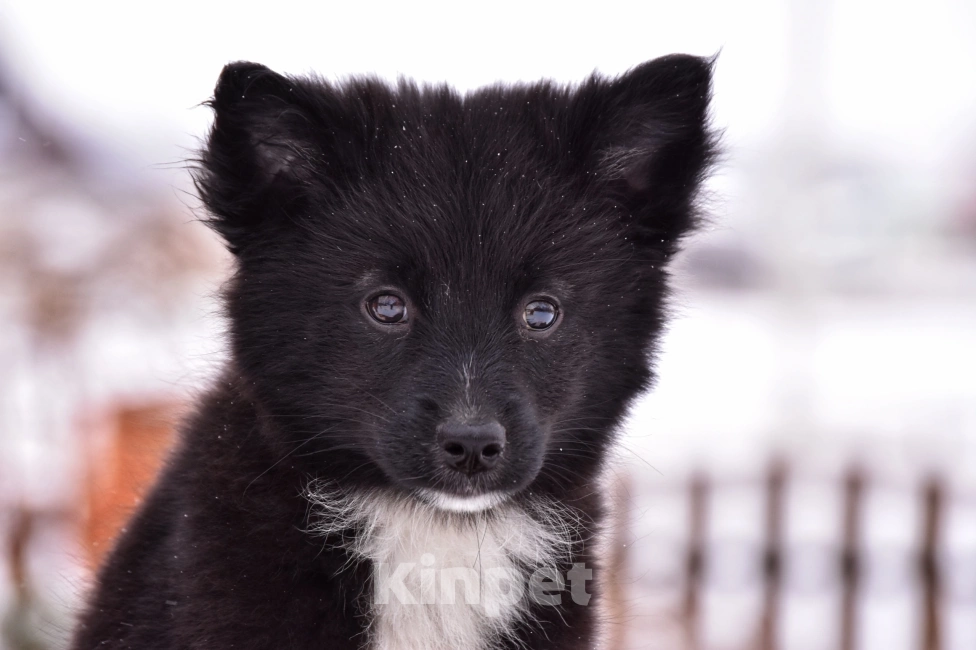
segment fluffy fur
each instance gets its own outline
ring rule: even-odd
[[[181,445],[106,563],[74,639],[74,649],[297,648],[590,648],[596,646],[600,567],[593,540],[604,514],[597,481],[625,408],[651,381],[650,359],[664,319],[668,262],[697,219],[696,198],[714,152],[707,121],[711,62],[677,54],[646,63],[615,79],[594,75],[576,87],[548,83],[488,87],[462,96],[447,87],[359,78],[340,83],[279,75],[254,63],[231,63],[221,74],[211,103],[216,118],[195,177],[212,225],[237,257],[237,271],[226,289],[233,362],[184,427]],[[468,562],[473,551],[481,563],[523,576],[542,566],[564,574],[576,563],[594,569],[593,602],[505,604],[497,593],[475,606],[377,604],[380,565],[405,561],[436,569]],[[444,426],[486,423],[505,433],[494,467],[469,475],[451,468],[438,435]],[[379,323],[368,311],[372,297],[398,295],[410,317],[395,325]],[[530,330],[522,316],[528,303],[542,298],[557,306],[558,318],[548,330]]]
[[[528,598],[511,599],[508,580],[491,580],[492,575],[507,576],[519,585],[526,585],[532,572],[547,569],[553,570],[573,556],[573,538],[579,538],[581,531],[574,529],[579,517],[563,504],[534,500],[523,505],[503,504],[473,516],[456,514],[412,498],[386,494],[349,494],[329,486],[311,485],[308,497],[316,509],[311,532],[333,539],[339,537],[339,545],[359,559],[390,570],[405,563],[413,567],[402,582],[412,598],[373,598],[367,633],[371,647],[380,650],[449,650],[491,647],[506,640],[516,622],[528,615]],[[443,571],[455,571],[457,589],[444,598]],[[383,589],[374,571],[373,590]],[[424,585],[424,569],[428,570],[428,582]]]

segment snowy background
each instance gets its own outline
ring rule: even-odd
[[[786,650],[838,648],[841,595],[832,560],[841,536],[843,475],[854,464],[868,472],[860,540],[866,555],[855,633],[857,650],[976,649],[976,5],[966,0],[932,0],[924,4],[878,0],[543,3],[240,3],[0,0],[0,547],[0,649],[60,648],[93,563],[92,512],[98,510],[107,460],[128,413],[164,412],[168,423],[224,358],[215,295],[229,263],[209,233],[192,219],[195,203],[182,162],[198,145],[211,116],[203,106],[224,63],[247,58],[288,73],[408,75],[465,89],[500,80],[578,80],[595,69],[611,74],[672,51],[718,56],[713,118],[725,130],[726,162],[709,186],[713,221],[681,257],[674,321],[662,347],[659,384],[632,415],[618,468],[626,546],[621,577],[620,648],[761,648],[762,576],[755,563],[764,541],[764,475],[774,457],[789,466],[784,543],[789,558],[773,643]],[[921,543],[921,482],[937,476],[950,495],[939,531],[943,580],[939,646],[924,646],[914,554]],[[687,482],[699,474],[712,479],[699,631],[690,637],[682,619],[681,595],[688,530]]]

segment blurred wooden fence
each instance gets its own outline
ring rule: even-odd
[[[922,515],[918,524],[907,520],[906,525],[917,527],[918,548],[912,552],[911,590],[917,594],[916,628],[921,632],[913,645],[920,650],[950,650],[944,639],[945,583],[946,563],[943,545],[944,515],[950,493],[946,479],[935,474],[916,487]],[[762,486],[763,512],[762,541],[758,550],[758,578],[761,582],[761,601],[756,644],[758,650],[790,650],[781,646],[780,627],[783,623],[784,581],[787,563],[803,559],[791,554],[783,538],[787,504],[786,494],[790,480],[788,466],[781,462],[772,462]],[[826,632],[835,636],[837,650],[867,650],[858,647],[860,616],[867,551],[864,540],[864,505],[866,488],[870,486],[869,474],[857,467],[851,467],[843,478],[841,537],[833,554],[832,568],[840,589],[838,628]],[[704,474],[696,474],[685,487],[689,517],[683,573],[680,613],[685,650],[706,650],[701,633],[705,615],[703,604],[710,566],[709,501],[724,484]],[[973,602],[973,625],[976,626],[976,602]]]

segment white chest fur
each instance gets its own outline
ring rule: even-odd
[[[446,512],[412,498],[382,494],[353,495],[315,488],[308,494],[319,513],[314,532],[329,534],[352,529],[359,531],[355,538],[344,541],[350,551],[373,564],[373,590],[368,635],[371,650],[490,650],[527,613],[530,574],[550,565],[568,550],[570,526],[560,509],[502,504],[487,512],[467,513]]]

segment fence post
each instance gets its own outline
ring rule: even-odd
[[[689,535],[686,562],[686,574],[684,599],[685,643],[686,650],[700,650],[700,625],[701,607],[700,603],[705,564],[705,547],[707,532],[707,505],[710,486],[708,480],[703,473],[697,473],[692,476],[689,487]]]
[[[926,481],[924,489],[923,537],[919,563],[919,567],[923,584],[923,593],[922,650],[937,650],[941,649],[940,606],[941,578],[938,563],[938,553],[944,496],[944,486],[938,478],[933,477]]]
[[[759,641],[759,650],[775,650],[777,643],[777,634],[782,582],[783,556],[782,548],[783,534],[784,489],[786,478],[786,464],[780,460],[774,460],[770,466],[766,484],[765,546],[763,556],[764,591],[762,616]]]
[[[860,546],[863,494],[865,480],[863,472],[859,467],[852,467],[846,475],[844,489],[843,537],[841,555],[842,598],[840,650],[854,650],[856,637],[856,625],[858,609],[857,601],[859,589],[861,568],[861,551]]]

